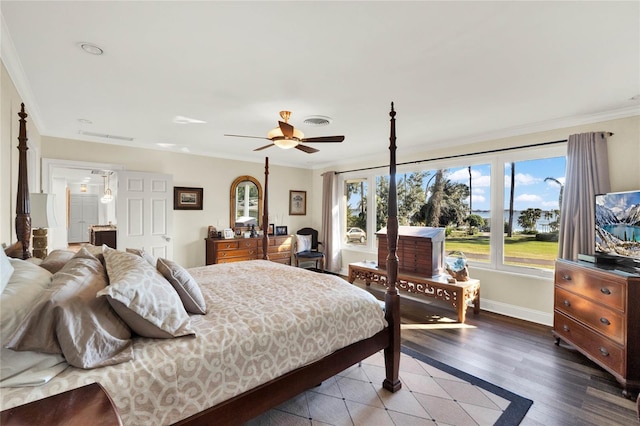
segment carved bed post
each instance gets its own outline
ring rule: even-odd
[[[264,187],[263,210],[263,216],[262,220],[263,224],[263,260],[269,260],[268,249],[269,242],[268,231],[269,216],[268,207],[268,182],[269,166],[268,157],[265,157],[265,178]]]
[[[388,205],[387,234],[388,255],[387,260],[387,275],[388,287],[385,297],[385,317],[392,331],[389,346],[384,349],[386,376],[382,386],[389,391],[395,392],[401,388],[401,383],[399,379],[399,368],[401,339],[400,330],[400,297],[396,286],[398,270],[398,260],[397,253],[398,233],[396,171],[396,142],[394,105],[392,101],[390,115],[390,171]]]
[[[18,147],[19,153],[17,196],[15,225],[18,242],[22,242],[22,249],[21,258],[26,259],[31,256],[29,252],[31,233],[30,201],[27,172],[27,151],[26,118],[28,116],[25,112],[24,103],[21,103],[21,110],[18,114],[20,118],[19,123],[19,134],[18,139],[19,143]]]

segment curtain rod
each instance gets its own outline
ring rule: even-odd
[[[527,148],[537,147],[556,144],[567,142],[567,138],[562,140],[559,140],[526,145],[521,146],[504,148],[482,151],[471,153],[452,155],[428,159],[417,160],[399,163],[396,165],[404,165],[449,159],[465,157],[479,155],[495,153]],[[381,168],[387,168],[389,165],[383,165],[379,166],[375,166],[364,168],[335,172],[336,175],[351,172],[371,170]],[[610,132],[604,132],[611,136],[614,134]]]

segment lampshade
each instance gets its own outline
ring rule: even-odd
[[[292,138],[286,138],[279,126],[268,132],[267,137],[273,141],[275,145],[283,149],[289,149],[294,147],[298,145],[299,141],[304,138],[304,134],[299,130],[294,128]]]
[[[32,228],[52,228],[58,226],[55,214],[55,194],[35,193],[30,193],[31,221]]]

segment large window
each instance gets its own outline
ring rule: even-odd
[[[462,251],[470,262],[500,269],[510,269],[522,267],[551,270],[558,251],[559,207],[564,184],[566,145],[561,145],[539,149],[506,151],[498,155],[459,158],[457,162],[449,161],[422,167],[418,164],[397,173],[396,179],[398,198],[398,219],[400,225],[444,227],[446,231],[445,252]],[[374,233],[386,225],[388,200],[389,175],[379,175],[379,170],[373,170],[371,175],[345,178],[346,215],[345,244],[359,245],[368,250],[376,250],[375,238],[356,238],[356,228],[365,233]],[[367,187],[376,185],[372,200],[367,199]],[[367,214],[367,208],[376,214]],[[349,236],[350,230],[354,237]]]

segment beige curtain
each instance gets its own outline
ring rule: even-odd
[[[338,273],[341,268],[340,233],[339,194],[337,186],[338,180],[334,171],[328,171],[323,174],[322,219],[322,232],[320,241],[323,241],[323,248],[325,255],[325,269],[331,272]]]
[[[607,137],[609,133],[601,132],[570,135],[568,140],[566,180],[561,209],[559,235],[559,257],[563,259],[576,260],[578,254],[593,254],[595,242],[595,195],[609,192],[610,188],[607,145]]]

